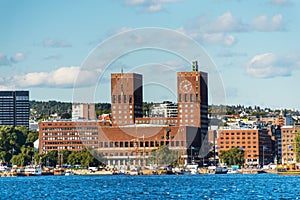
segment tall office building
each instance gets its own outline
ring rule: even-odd
[[[184,126],[188,126],[201,127],[201,131],[202,130],[207,132],[208,126],[208,87],[207,85],[208,77],[207,73],[198,71],[198,66],[197,62],[193,62],[193,70],[189,72],[178,72],[177,75],[178,100],[178,109],[179,125]]]
[[[0,91],[0,125],[19,126],[24,126],[28,128],[29,128],[29,91]]]
[[[73,121],[80,120],[96,120],[95,104],[85,104],[73,103],[72,106],[72,119]]]
[[[135,118],[141,118],[143,115],[142,111],[143,97],[143,90],[142,83],[143,85],[142,75],[134,73],[112,73],[111,76],[111,95],[112,113],[112,117],[113,125],[126,125],[135,123]]]

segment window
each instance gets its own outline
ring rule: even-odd
[[[116,103],[116,95],[112,95],[112,103]]]
[[[129,103],[132,103],[132,95],[129,95]]]
[[[182,96],[183,95],[179,94],[179,100],[177,101],[182,102]],[[181,108],[181,105],[180,106]]]
[[[121,103],[121,95],[118,95],[118,103]]]
[[[190,94],[190,102],[193,102],[193,94]]]
[[[188,94],[185,94],[184,97],[184,101],[187,102],[188,102]]]
[[[196,94],[195,97],[195,101],[198,102],[198,94]]]
[[[150,141],[150,147],[154,147],[154,141]]]
[[[126,95],[123,95],[123,100],[125,104],[126,102]]]

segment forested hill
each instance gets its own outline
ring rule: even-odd
[[[43,119],[48,119],[51,115],[55,115],[56,114],[62,118],[66,119],[71,118],[72,110],[72,103],[70,102],[49,101],[43,102],[45,101],[37,101],[33,100],[29,102],[30,106],[30,111],[31,119],[38,119],[36,120]],[[97,116],[103,113],[110,113],[111,111],[111,107],[110,103],[96,103],[96,112]]]

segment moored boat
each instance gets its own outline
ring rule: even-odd
[[[40,165],[27,165],[25,168],[24,172],[26,176],[38,176],[42,175],[42,169]]]

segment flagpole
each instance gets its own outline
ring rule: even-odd
[[[264,167],[264,152],[265,146],[263,144],[263,166],[261,167]]]

